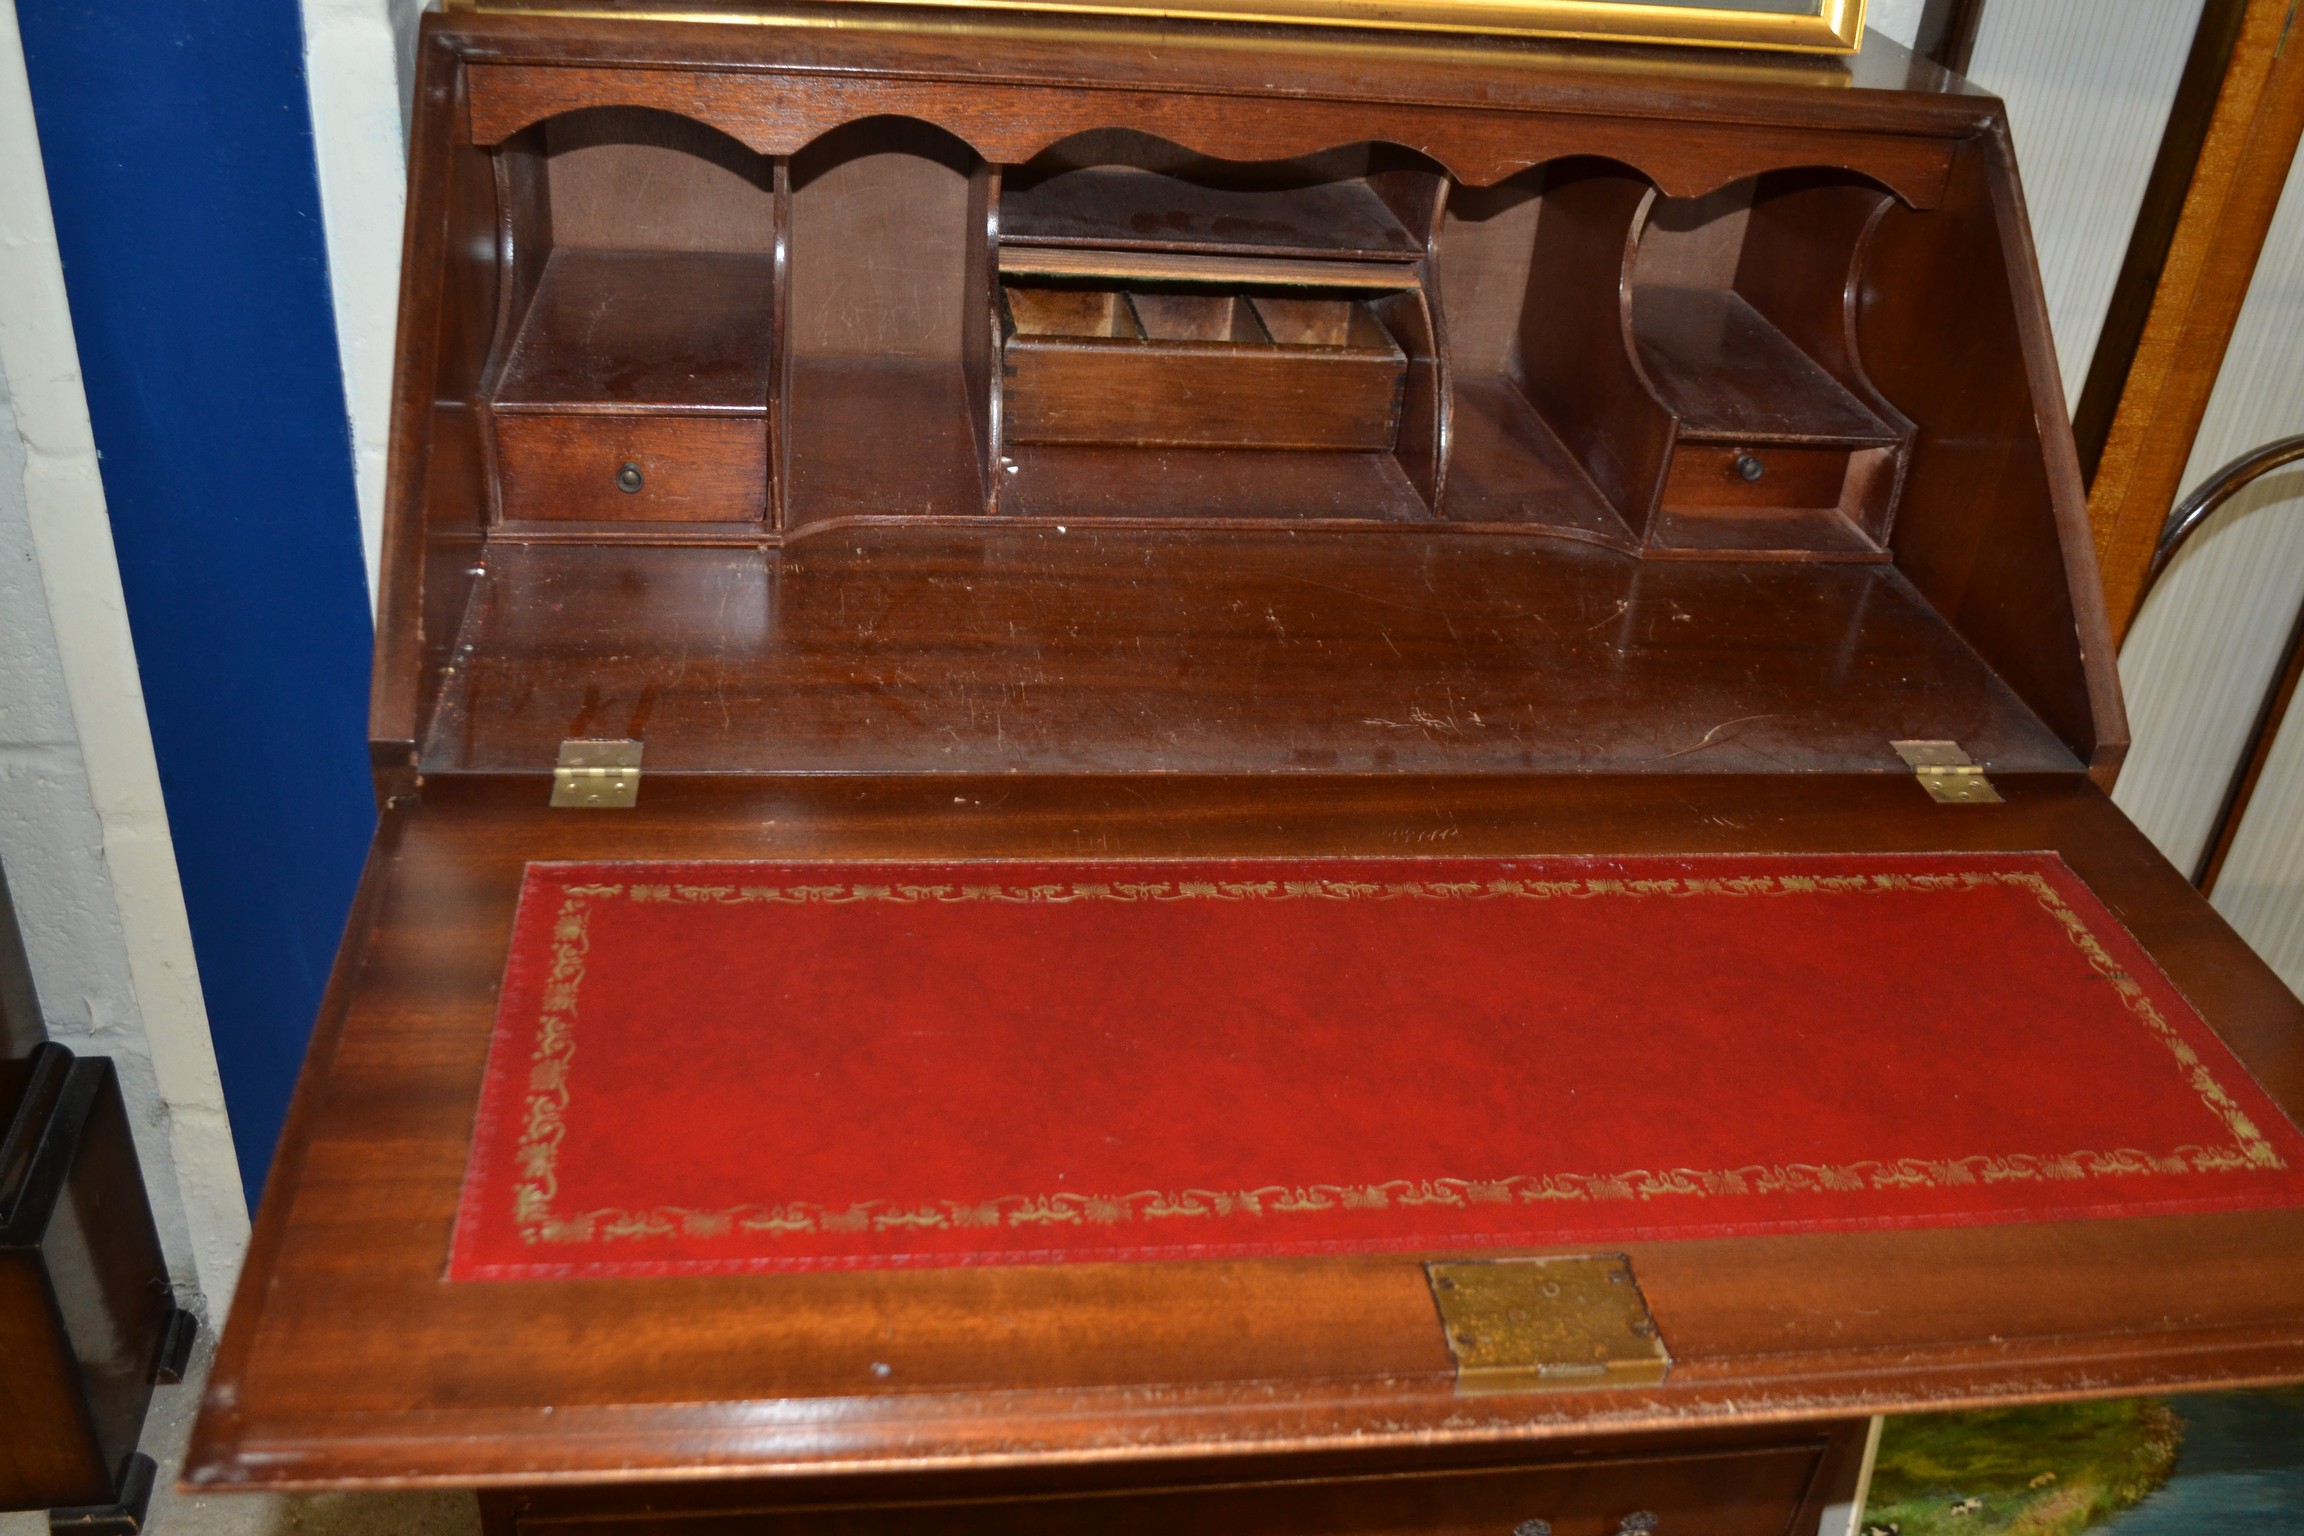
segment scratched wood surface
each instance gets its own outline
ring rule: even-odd
[[[1888,775],[1572,776],[726,778],[647,785],[631,813],[550,812],[534,777],[445,779],[387,818],[297,1099],[187,1466],[200,1484],[564,1480],[708,1467],[719,1475],[909,1469],[1378,1450],[1450,1441],[1521,1456],[1597,1434],[1841,1418],[1934,1405],[2304,1376],[2304,1211],[1631,1244],[1627,1249],[1677,1366],[1663,1387],[1461,1399],[1416,1256],[450,1285],[445,1266],[520,871],[529,859],[1658,852],[2057,849],[2157,957],[2196,1007],[2291,1114],[2304,1113],[2304,1009],[2085,778],[2071,773],[2002,777],[2006,806],[1947,807]]]
[[[1744,771],[1905,771],[1889,741],[1955,738],[1998,770],[2076,770],[2079,762],[1889,565],[1649,563],[1605,548],[1412,533],[1331,537],[1221,531],[1193,538],[1090,524],[1045,528],[860,529],[776,553],[691,547],[499,546],[488,553],[424,757],[427,771],[548,769],[563,737],[628,734],[646,739],[650,772],[679,771]]]

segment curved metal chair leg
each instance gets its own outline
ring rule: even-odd
[[[2300,607],[2287,639],[2273,685],[2261,703],[2240,761],[2228,782],[2206,849],[2191,875],[2193,884],[2205,894],[2211,892],[2228,856],[2304,672],[2304,607]],[[2217,509],[2249,484],[2276,469],[2304,459],[2304,434],[2270,442],[2225,465],[2173,509],[2163,529],[2138,600],[2139,610],[2177,554]]]

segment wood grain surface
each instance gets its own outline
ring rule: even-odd
[[[564,736],[636,735],[649,741],[649,772],[1377,771],[1614,772],[1906,771],[1893,739],[1954,738],[1995,771],[2076,771],[2080,761],[1943,622],[1895,567],[1793,562],[1750,566],[1648,561],[1584,544],[1450,537],[1413,525],[1337,539],[1292,532],[1113,530],[1089,522],[1031,527],[855,528],[783,551],[667,547],[499,545],[487,554],[423,759],[426,772],[548,770]]]
[[[717,1475],[1484,1445],[1493,1449],[1598,1433],[1829,1418],[1973,1402],[2236,1384],[2304,1373],[2304,1211],[1631,1245],[1628,1251],[1677,1366],[1662,1387],[1459,1398],[1419,1264],[1401,1257],[454,1285],[443,1274],[520,870],[528,859],[1031,856],[1449,851],[1488,853],[2053,848],[2093,887],[2290,1114],[2304,1113],[2304,1009],[2093,787],[2066,774],[2001,777],[2004,807],[1942,807],[1906,779],[1825,775],[1513,779],[1100,777],[651,781],[632,813],[549,812],[537,778],[432,780],[420,804],[388,814],[332,986],[187,1466],[198,1484],[545,1481],[709,1469]]]
[[[498,413],[496,421],[501,503],[506,524],[671,523],[758,524],[765,515],[769,465],[766,421],[758,417],[599,412]]]

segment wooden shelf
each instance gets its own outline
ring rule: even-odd
[[[1220,253],[1003,245],[997,262],[1002,277],[1106,280],[1120,282],[1207,284],[1219,286],[1340,290],[1373,293],[1414,289],[1420,282],[1415,266],[1388,260],[1353,260],[1319,257],[1274,257]]]
[[[1632,324],[1639,362],[1660,403],[1679,417],[1682,437],[1700,440],[1775,442],[1824,442],[1853,446],[1890,446],[1899,440],[1896,432],[1765,319],[1748,301],[1734,291],[1691,287],[1640,286],[1632,289]]]
[[[981,514],[986,505],[969,402],[959,364],[936,358],[820,356],[793,359],[788,447],[790,500],[786,521],[787,532],[833,519]],[[890,422],[902,422],[900,439],[887,435]]]
[[[1062,172],[1034,184],[1008,187],[1002,195],[1000,234],[1003,244],[1412,261],[1423,254],[1423,244],[1363,181],[1334,181],[1289,188],[1220,188],[1144,170],[1103,167]]]
[[[1556,434],[1508,378],[1492,376],[1456,379],[1451,466],[1440,516],[1449,523],[1524,527],[1628,550],[1637,545],[1633,535]]]
[[[1430,522],[1430,514],[1392,453],[1202,448],[1017,445],[1006,451],[1015,471],[1005,476],[1000,504],[1003,514],[1052,519],[1129,519],[1170,523],[1186,517],[1194,524],[1269,521]]]
[[[1649,546],[1653,553],[1670,556],[1767,555],[1820,560],[1886,561],[1887,553],[1844,514],[1831,508],[1757,508],[1693,513],[1667,506],[1659,510]]]
[[[562,249],[552,252],[493,396],[500,412],[659,409],[766,414],[772,363],[772,261],[766,255],[708,252]]]

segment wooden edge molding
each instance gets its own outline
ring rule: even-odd
[[[2090,492],[2089,509],[2116,644],[2133,621],[2160,528],[2175,498],[2304,126],[2304,50],[2291,35],[2302,0],[2248,0],[2135,353],[2115,408]]]

